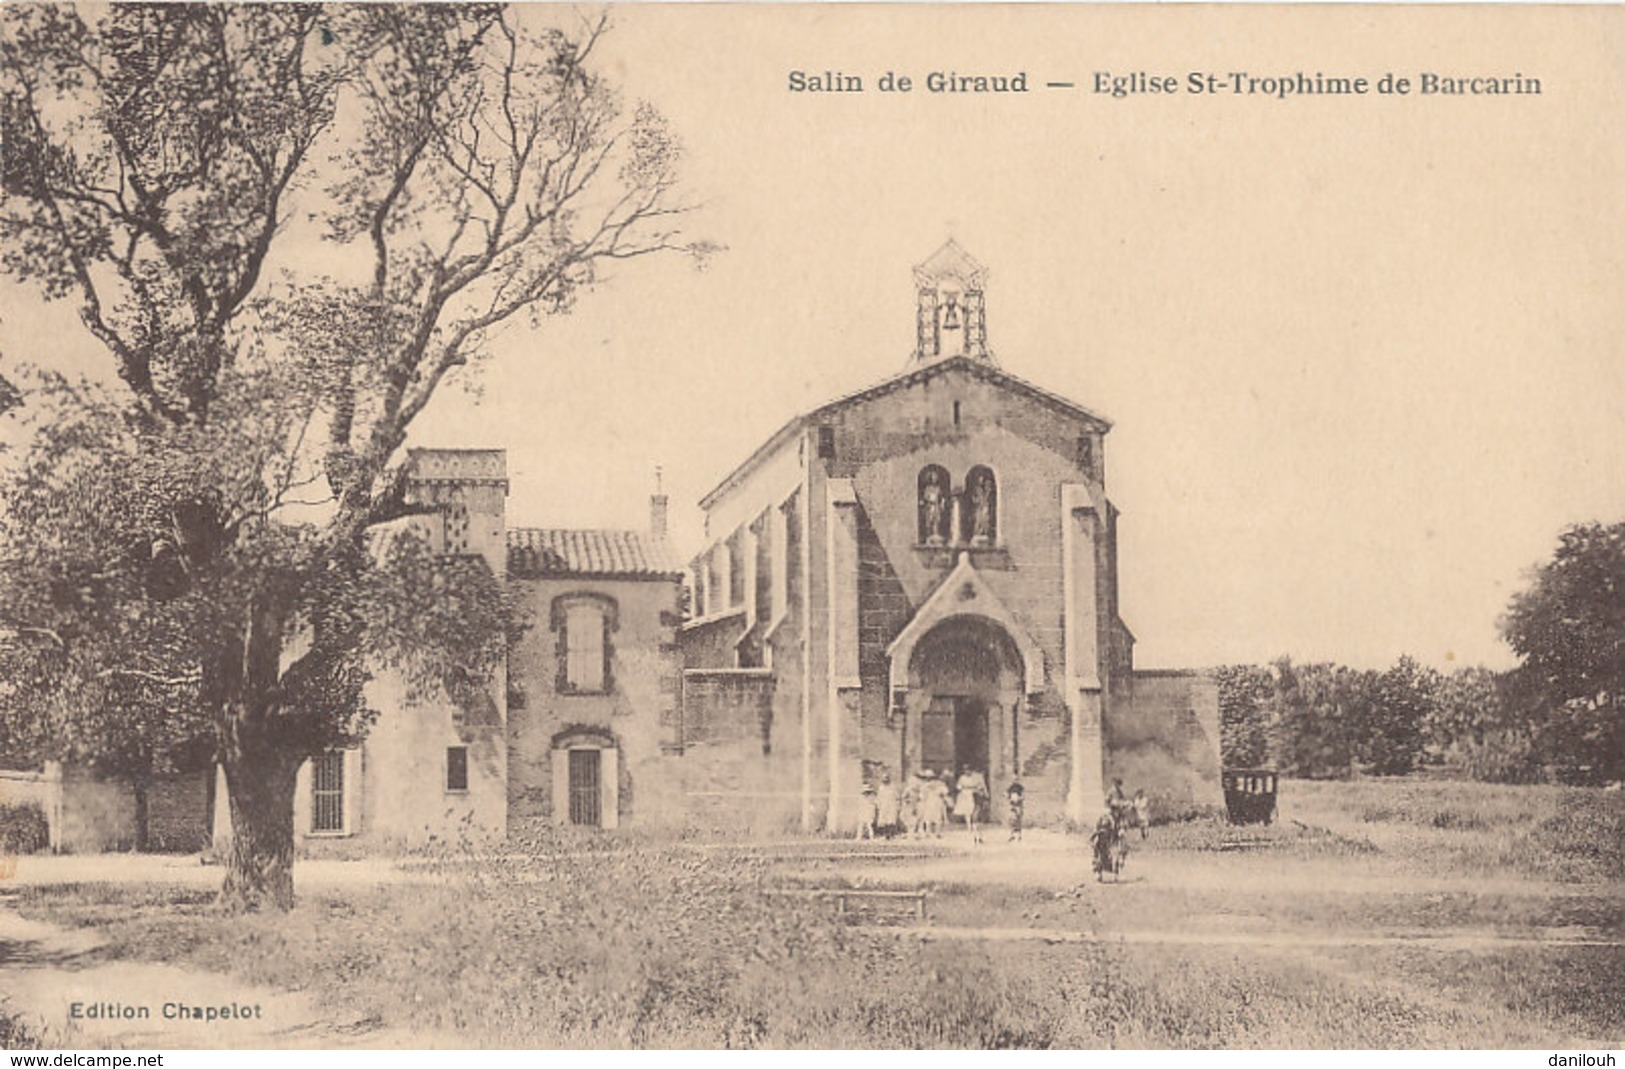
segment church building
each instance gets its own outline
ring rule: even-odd
[[[683,712],[676,750],[689,765],[708,765],[755,824],[809,830],[854,827],[863,785],[926,770],[940,777],[978,770],[991,786],[993,819],[1002,819],[1007,785],[1022,782],[1029,819],[1093,820],[1112,777],[1148,791],[1164,806],[1218,800],[1217,685],[1199,672],[1135,672],[1132,635],[1119,616],[1116,510],[1106,491],[1106,417],[1006,371],[989,347],[984,268],[951,241],[915,269],[915,349],[897,374],[790,419],[702,499],[707,545],[691,562],[693,617],[682,626]],[[690,787],[706,778],[691,767],[684,776]]]

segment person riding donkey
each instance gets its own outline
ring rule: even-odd
[[[1105,872],[1110,870],[1116,879],[1120,877],[1127,853],[1127,840],[1124,832],[1125,826],[1109,811],[1101,816],[1090,838],[1094,872],[1098,881],[1103,881]]]
[[[1122,779],[1116,777],[1105,799],[1106,811],[1100,818],[1090,838],[1093,857],[1094,871],[1098,880],[1103,880],[1105,871],[1110,870],[1116,876],[1120,875],[1127,852],[1127,830],[1133,819],[1134,805],[1125,792]]]

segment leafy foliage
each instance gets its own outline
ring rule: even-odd
[[[49,840],[49,830],[45,815],[39,805],[32,803],[18,804],[0,804],[0,855],[14,857],[18,854],[34,853],[46,848]]]
[[[1543,713],[1539,742],[1555,775],[1567,782],[1597,782],[1625,778],[1625,522],[1607,526],[1594,523],[1574,526],[1562,533],[1552,560],[1536,569],[1529,587],[1514,598],[1502,623],[1503,634],[1522,660],[1520,683],[1526,696]]]
[[[1368,674],[1361,678],[1366,700],[1360,705],[1364,720],[1359,731],[1357,752],[1366,771],[1379,775],[1401,775],[1412,771],[1421,756],[1425,726],[1432,714],[1440,673],[1422,666],[1411,658],[1402,656],[1393,667],[1379,674]]]
[[[1224,766],[1228,768],[1254,768],[1269,765],[1269,725],[1276,689],[1274,677],[1267,668],[1253,665],[1231,665],[1216,670],[1219,689],[1221,727],[1221,753]]]
[[[1363,699],[1360,674],[1353,669],[1324,663],[1296,664],[1285,657],[1275,663],[1277,675],[1277,714],[1273,722],[1273,748],[1281,772],[1308,778],[1343,777],[1352,771],[1357,751],[1357,735]]]
[[[43,1045],[40,1039],[22,1018],[9,1012],[7,1007],[0,1005],[0,1047],[9,1050],[20,1050],[41,1049]]]
[[[1430,755],[1436,762],[1467,725],[1481,722],[1446,702],[1477,700],[1479,692],[1466,681],[1494,680],[1493,674],[1474,669],[1469,676],[1446,677],[1403,656],[1384,672],[1363,671],[1326,663],[1300,664],[1283,657],[1270,667],[1233,665],[1218,671],[1224,764],[1231,768],[1271,765],[1286,773],[1309,778],[1340,778],[1357,771],[1378,775],[1405,774]]]
[[[1472,666],[1440,678],[1431,714],[1423,726],[1425,759],[1467,778],[1496,783],[1533,783],[1547,778],[1538,745],[1538,721],[1516,697],[1511,676]]]

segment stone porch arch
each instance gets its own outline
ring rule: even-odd
[[[909,667],[917,644],[937,625],[954,618],[975,617],[993,625],[1009,636],[1021,659],[1024,691],[1029,695],[1043,691],[1047,678],[1043,652],[1026,628],[1002,602],[971,563],[971,553],[963,552],[953,570],[945,577],[887,649],[890,688],[894,695],[907,690]]]

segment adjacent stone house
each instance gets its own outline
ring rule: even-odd
[[[523,604],[532,622],[509,656],[509,819],[537,818],[607,828],[672,819],[671,799],[662,782],[678,712],[679,657],[675,640],[680,618],[683,570],[673,562],[664,538],[664,498],[657,496],[651,531],[524,529],[509,531],[509,582],[523,590]]]

